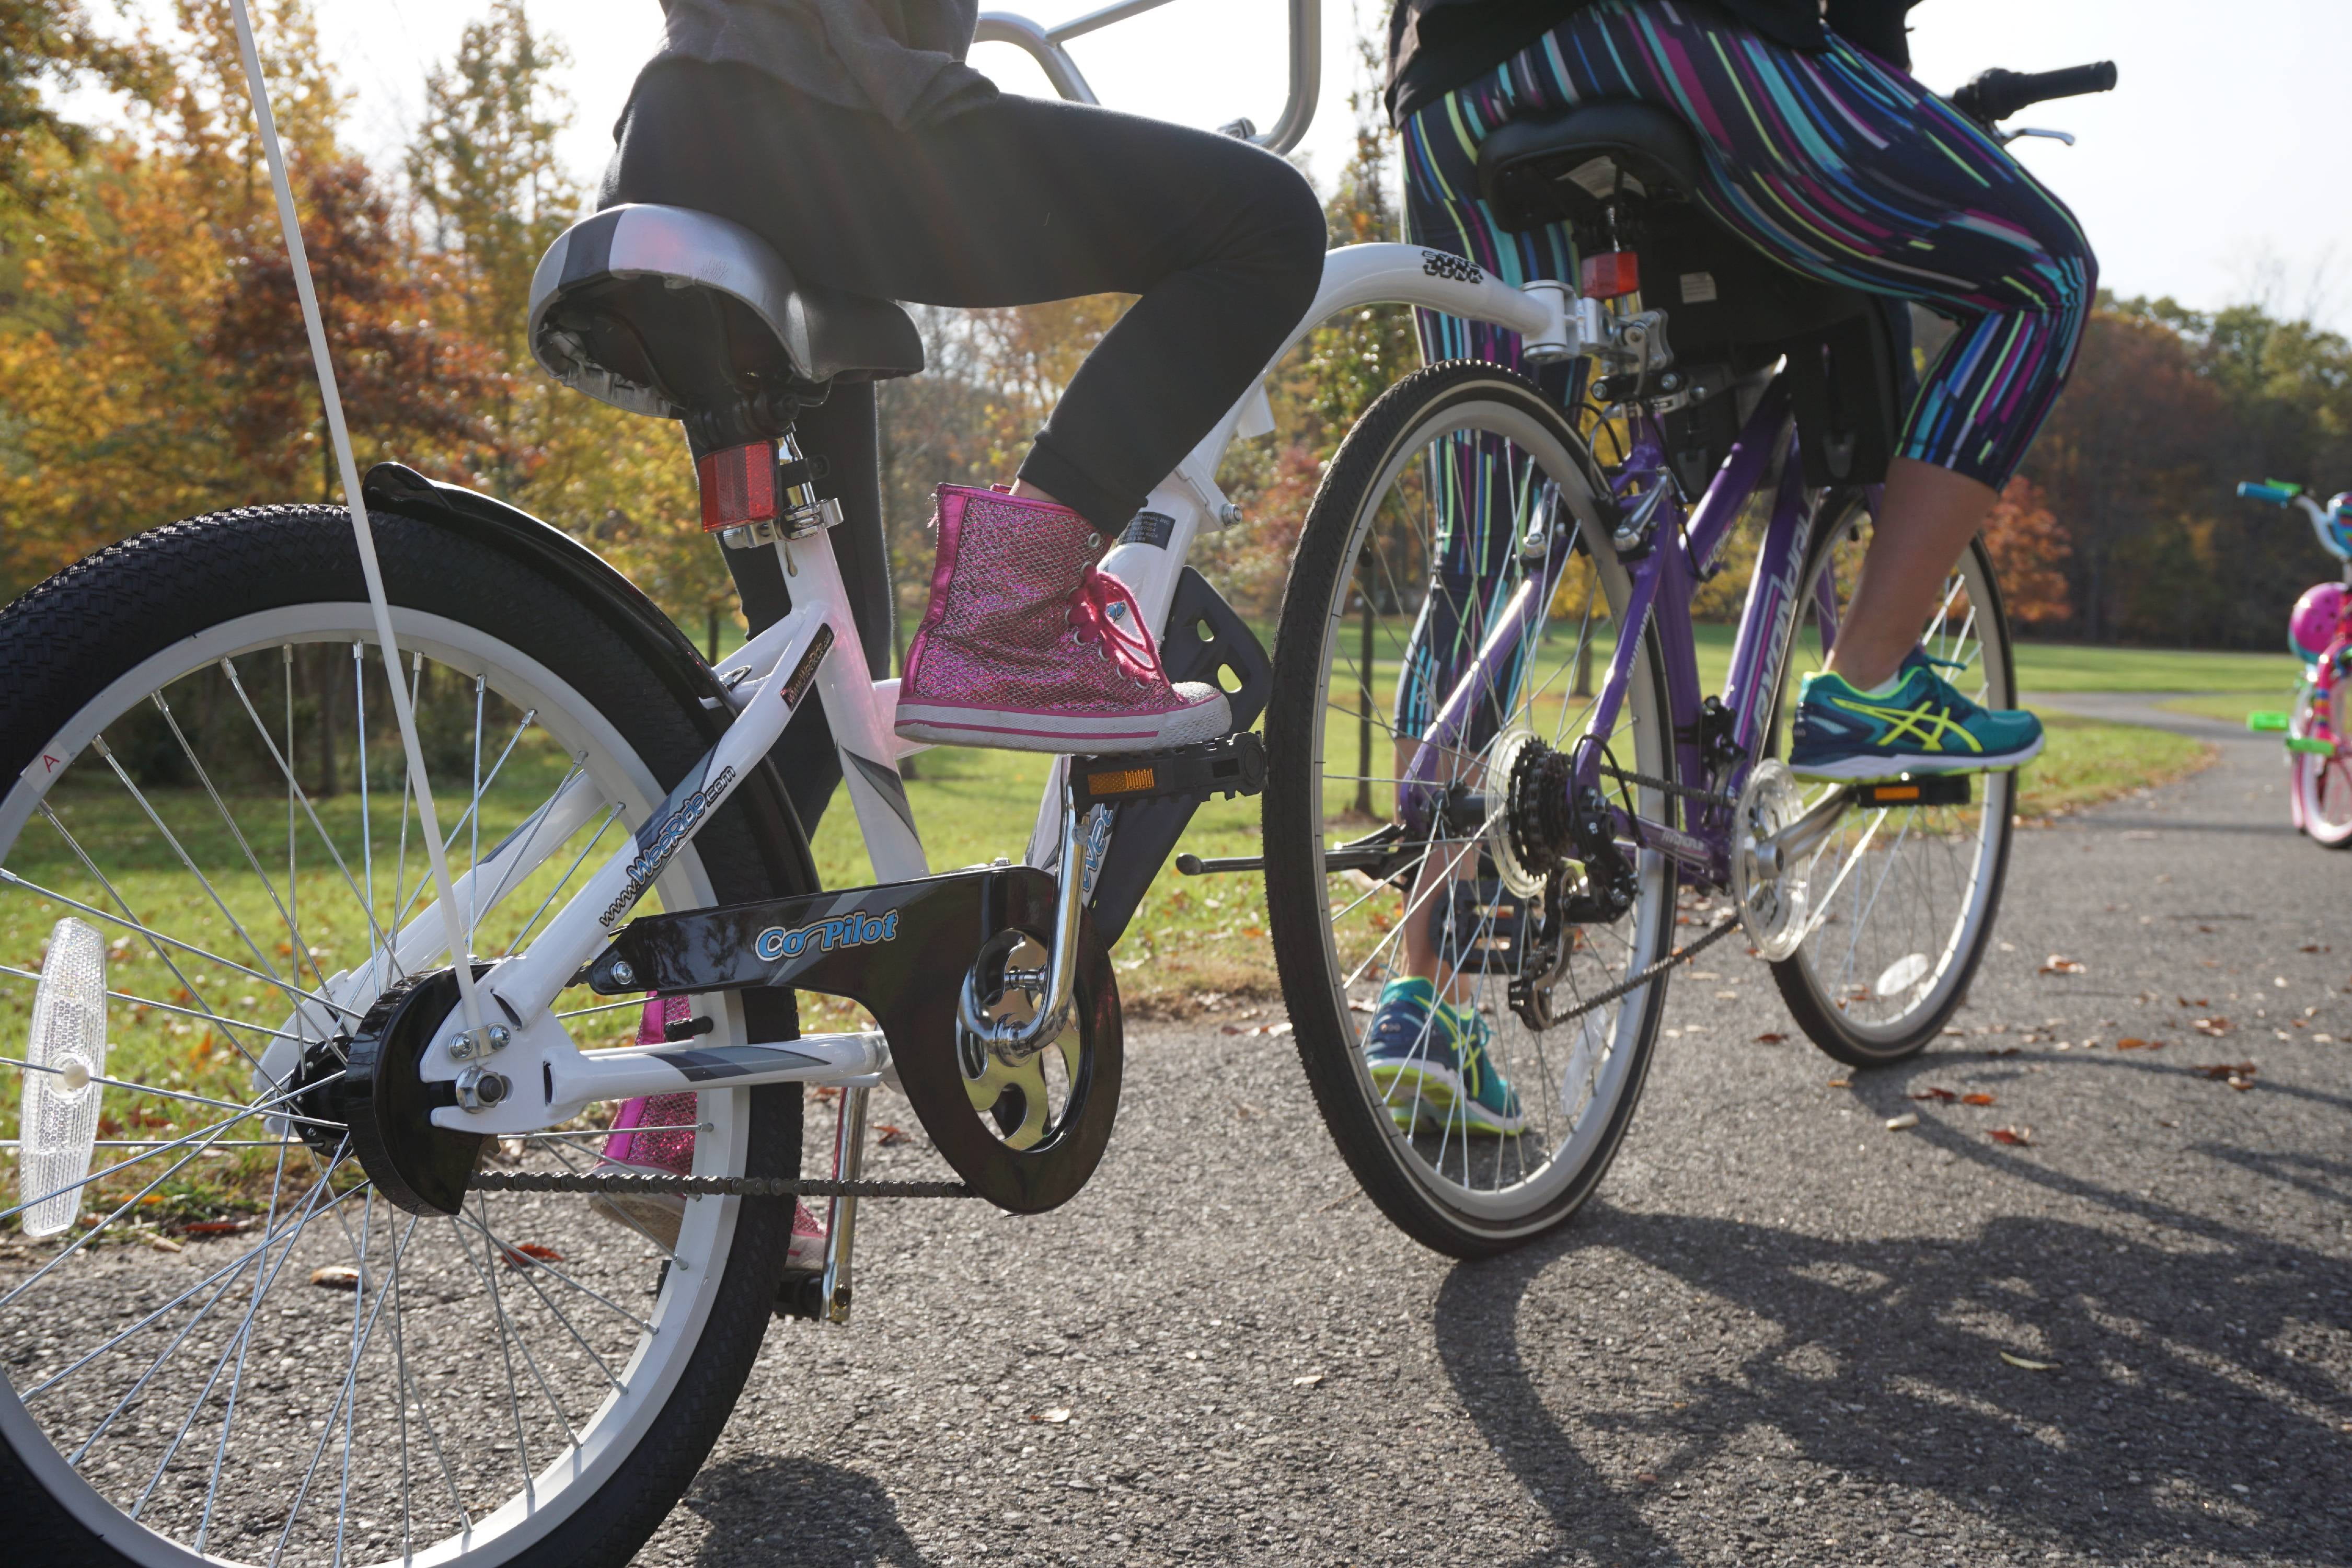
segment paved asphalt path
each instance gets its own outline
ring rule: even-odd
[[[2221,750],[2209,772],[2018,839],[1997,951],[1951,1035],[1916,1063],[1852,1081],[1793,1035],[1766,970],[1727,947],[1682,977],[1638,1123],[1599,1197],[1566,1233],[1499,1261],[1455,1266],[1394,1233],[1354,1190],[1312,1112],[1287,1038],[1244,1031],[1279,1016],[1239,1011],[1131,1032],[1128,1098],[1105,1169],[1077,1203],[1036,1221],[953,1204],[876,1205],[862,1234],[857,1321],[845,1329],[777,1324],[734,1422],[701,1480],[639,1560],[648,1564],[887,1563],[2347,1563],[2352,1552],[2352,863],[2290,833],[2276,742],[2168,714]],[[1998,1097],[1990,1109],[1907,1100],[1931,1086]],[[2192,1069],[2247,1061],[2257,1068],[2244,1091]],[[2064,700],[2108,716],[2153,717],[2128,699]],[[2053,952],[2084,963],[2080,975],[2037,973]],[[884,1173],[920,1169],[921,1151],[898,1147]],[[2030,1147],[1997,1144],[1990,1128],[2030,1128]]]

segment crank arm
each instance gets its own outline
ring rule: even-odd
[[[1756,845],[1757,866],[1768,876],[1777,876],[1785,863],[1808,854],[1828,837],[1853,803],[1855,791],[1842,788],[1824,798],[1779,832]]]

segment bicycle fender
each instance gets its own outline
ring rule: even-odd
[[[570,592],[628,640],[695,721],[706,742],[714,744],[733,716],[721,684],[698,650],[650,598],[601,556],[551,524],[495,498],[435,480],[399,463],[384,462],[371,468],[362,484],[368,508],[439,524],[521,562]],[[772,885],[781,889],[820,886],[807,837],[772,761],[739,784],[729,804],[744,811],[766,853]]]

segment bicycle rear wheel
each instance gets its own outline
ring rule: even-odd
[[[310,1565],[393,1560],[567,1568],[625,1563],[682,1494],[721,1427],[761,1340],[790,1233],[790,1200],[690,1199],[674,1241],[594,1214],[580,1196],[480,1193],[455,1217],[395,1210],[357,1167],[345,1131],[285,1086],[329,1075],[382,970],[432,972],[446,958],[387,934],[438,928],[347,514],[310,506],[236,510],[156,531],[74,566],[0,612],[0,1027],[20,1041],[53,923],[71,916],[104,939],[106,1052],[96,1079],[94,1181],[17,1193],[0,1225],[0,1480],[20,1562],[157,1565],[217,1558]],[[474,896],[478,955],[492,960],[534,931],[703,752],[706,723],[641,645],[525,559],[434,524],[379,513],[374,521],[403,648],[456,874],[487,860],[516,868]],[[798,1174],[801,1096],[791,1087],[700,1093],[691,1134],[697,1174]],[[780,858],[739,799],[667,865],[656,892],[672,908],[768,895]],[[594,1167],[611,1106],[568,1129],[494,1145],[489,1163],[520,1172]],[[634,1034],[636,1005],[600,1013],[583,990],[559,1003],[583,1045]],[[697,998],[719,1042],[752,1038],[740,999]],[[10,1053],[0,1123],[13,1139],[27,1066]]]
[[[1872,1067],[1904,1060],[1923,1049],[1958,1006],[1990,942],[2011,843],[2016,774],[2010,772],[1969,775],[1970,801],[1963,805],[1885,806],[1850,811],[1811,857],[1807,870],[1812,931],[1791,957],[1770,965],[1779,988],[1801,1027],[1823,1052],[1853,1067]],[[1920,643],[1955,689],[1988,707],[2014,706],[2015,688],[2009,632],[1989,553],[1979,538],[1948,575]],[[1816,525],[1804,579],[1809,585],[1784,668],[1780,715],[1792,713],[1798,684],[1824,662],[1867,542],[1871,515],[1863,496],[1832,494],[1830,511]],[[1807,806],[1842,785],[1810,785]]]
[[[2291,787],[2299,794],[2305,834],[2320,846],[2339,850],[2352,846],[2352,762],[2340,745],[2331,755],[2290,752]],[[2335,679],[2327,710],[2339,731],[2352,700],[2352,682]],[[2312,729],[2313,693],[2307,689],[2299,695],[2289,733],[2295,736],[2306,736]],[[2315,679],[2331,679],[2323,672]]]
[[[1270,767],[1264,812],[1268,909],[1284,993],[1312,1092],[1340,1152],[1376,1205],[1416,1240],[1457,1258],[1496,1252],[1564,1223],[1596,1187],[1631,1122],[1664,1004],[1664,975],[1600,1001],[1662,954],[1672,933],[1672,872],[1655,853],[1637,856],[1637,896],[1620,918],[1566,927],[1556,965],[1540,955],[1541,894],[1518,900],[1501,882],[1481,831],[1435,824],[1415,835],[1395,809],[1396,780],[1497,612],[1541,564],[1561,503],[1588,547],[1562,596],[1575,605],[1581,581],[1596,586],[1555,637],[1534,632],[1495,665],[1481,699],[1487,712],[1450,760],[1450,777],[1469,794],[1487,789],[1497,752],[1528,735],[1565,750],[1592,714],[1578,676],[1607,665],[1612,613],[1629,591],[1589,499],[1606,490],[1586,448],[1560,410],[1527,380],[1494,365],[1464,363],[1429,366],[1388,390],[1348,435],[1317,493],[1297,549],[1282,610],[1266,731]],[[1475,1131],[1466,1093],[1439,1104],[1414,1080],[1377,1081],[1365,1056],[1365,1035],[1385,980],[1424,974],[1486,1034],[1483,1059],[1517,1091],[1521,1127]],[[1611,744],[1620,764],[1655,778],[1666,769],[1665,693],[1654,634],[1645,629]],[[1538,1029],[1512,1006],[1513,984],[1535,987],[1559,1015],[1591,1010]],[[1668,810],[1659,793],[1612,784],[1615,801],[1657,819]]]

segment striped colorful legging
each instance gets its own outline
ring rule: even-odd
[[[1572,240],[1564,226],[1516,235],[1501,230],[1476,194],[1476,153],[1488,132],[1515,119],[1556,114],[1585,100],[1635,100],[1673,110],[1697,132],[1708,175],[1697,197],[1715,217],[1795,269],[1848,287],[1917,302],[1959,327],[1922,381],[1896,451],[2000,488],[2016,468],[2069,373],[2095,291],[2095,260],[2072,214],[1968,119],[1898,69],[1833,37],[1825,52],[1801,52],[1768,41],[1714,11],[1663,0],[1600,0],[1504,64],[1415,113],[1403,128],[1409,238],[1472,258],[1509,283],[1576,278]],[[1401,725],[1424,718],[1406,691],[1442,693],[1476,643],[1479,594],[1458,589],[1508,559],[1514,517],[1442,518],[1435,606],[1418,628],[1397,714]],[[1518,363],[1518,337],[1499,328],[1422,310],[1417,327],[1423,357]]]

